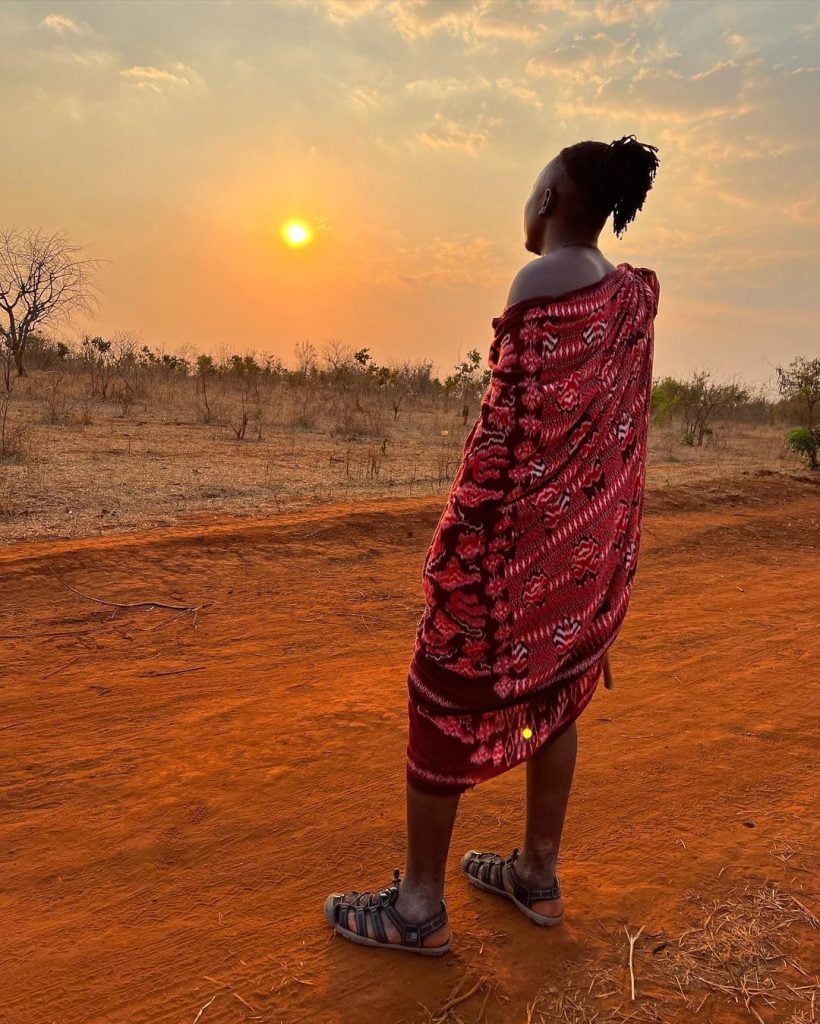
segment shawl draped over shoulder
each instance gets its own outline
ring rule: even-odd
[[[418,624],[408,679],[409,739],[407,749],[407,780],[420,790],[441,794],[460,793],[524,761],[576,719],[594,695],[608,647],[615,641],[626,613],[637,564],[644,499],[655,319],[659,298],[659,281],[653,271],[622,263],[598,282],[557,297],[527,299],[507,307],[492,323],[494,334],[489,354],[490,380],[423,565],[424,611]]]

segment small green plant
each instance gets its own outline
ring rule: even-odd
[[[799,427],[788,432],[784,441],[788,448],[806,459],[810,468],[815,469],[819,468],[818,457],[818,450],[820,450],[820,427],[813,428]]]
[[[654,422],[660,424],[667,424],[672,417],[681,401],[682,387],[681,383],[671,377],[667,376],[653,383],[651,394],[651,412]]]

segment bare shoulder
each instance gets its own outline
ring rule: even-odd
[[[517,272],[511,284],[507,299],[507,307],[525,299],[550,294],[542,289],[556,275],[555,266],[551,265],[549,256],[537,257],[526,264]]]
[[[557,297],[569,291],[595,283],[617,267],[605,259],[597,264],[570,262],[555,253],[545,256],[537,257],[526,264],[515,275],[508,294],[507,306],[532,298]]]

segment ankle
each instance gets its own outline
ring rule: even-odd
[[[411,877],[406,877],[401,880],[399,891],[400,899],[406,904],[422,909],[427,908],[432,913],[439,909],[443,896],[443,889],[441,885],[429,882],[418,882]]]
[[[516,867],[523,873],[548,883],[552,882],[556,874],[557,858],[554,853],[529,851],[523,846],[517,860]]]

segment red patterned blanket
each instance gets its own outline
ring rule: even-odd
[[[606,653],[624,620],[636,570],[643,505],[658,279],[653,271],[622,263],[596,284],[567,293],[556,300],[528,299],[510,306],[492,321],[494,336],[489,355],[491,378],[423,566],[425,609],[419,621],[408,679],[409,734],[406,777],[416,788],[437,793],[462,792],[521,763],[578,717],[596,690]]]

